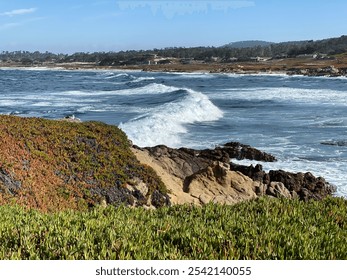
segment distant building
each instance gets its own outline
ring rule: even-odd
[[[268,61],[272,59],[272,57],[251,57],[250,59],[254,61],[261,62],[263,62]]]
[[[155,55],[150,59],[148,61],[148,65],[166,64],[171,64],[172,62],[172,58],[166,57],[159,57],[156,55]]]

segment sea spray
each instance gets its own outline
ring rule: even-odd
[[[180,89],[185,92],[185,96],[175,102],[167,103],[153,109],[149,112],[131,120],[125,123],[120,123],[120,128],[124,130],[132,141],[139,146],[152,146],[161,144],[165,144],[174,147],[178,147],[182,145],[181,139],[181,135],[188,132],[184,125],[199,122],[215,121],[223,117],[223,112],[210,101],[207,96],[199,92],[194,91],[190,89]]]

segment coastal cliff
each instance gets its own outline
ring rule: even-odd
[[[336,189],[322,178],[317,178],[309,173],[294,174],[280,170],[267,173],[263,171],[261,165],[253,166],[240,166],[229,161],[233,159],[251,159],[261,161],[276,161],[275,157],[251,147],[240,143],[231,142],[214,149],[196,150],[184,148],[175,149],[164,146],[141,148],[133,146],[122,131],[116,127],[97,122],[85,122],[81,123],[33,118],[22,118],[11,116],[0,116],[0,204],[9,204],[13,203],[46,211],[73,209],[81,210],[98,205],[111,205],[118,206],[122,204],[132,207],[156,208],[173,204],[187,204],[203,205],[211,202],[225,204],[230,204],[263,196],[278,198],[282,197],[307,201],[311,199],[320,200],[331,195]]]

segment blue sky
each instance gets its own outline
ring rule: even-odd
[[[219,46],[230,42],[246,40],[263,40],[277,42],[294,40],[319,39],[347,35],[347,0],[258,0],[188,1],[174,0],[170,1],[160,0],[145,1],[87,0],[0,0],[0,51],[9,50],[49,51],[57,53],[63,53],[105,51],[134,50],[170,47],[213,46]]]

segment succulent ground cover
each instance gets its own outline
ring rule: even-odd
[[[13,203],[46,211],[51,211],[67,209],[75,209],[84,210],[105,201],[111,204],[119,204],[124,203],[132,205],[137,196],[137,203],[145,204],[153,192],[158,199],[157,206],[160,206],[161,196],[165,196],[166,190],[165,186],[150,167],[140,164],[131,151],[129,142],[125,134],[117,127],[97,122],[74,123],[63,121],[48,120],[39,118],[22,118],[11,116],[0,116],[0,204],[6,204]],[[131,192],[127,187],[135,186],[140,183],[145,185],[148,190],[144,196],[133,188]]]
[[[74,211],[70,210],[53,213],[43,213],[37,210],[28,210],[18,206],[0,206],[0,259],[181,259],[347,259],[346,235],[347,231],[347,201],[340,198],[328,198],[321,201],[304,202],[296,200],[261,198],[255,200],[239,203],[231,206],[210,204],[200,207],[184,205],[165,207],[154,210],[146,210],[142,208],[115,207],[109,206],[105,208],[99,206],[86,211]]]

